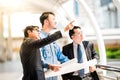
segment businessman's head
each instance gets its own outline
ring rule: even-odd
[[[28,37],[34,39],[39,39],[39,27],[37,26],[29,25],[31,26],[27,26],[24,30],[24,37]]]
[[[70,37],[73,41],[74,42],[77,44],[79,44],[83,39],[83,37],[81,27],[77,26],[74,26],[72,30],[69,30],[69,35]]]
[[[56,27],[56,23],[55,14],[52,12],[46,12],[42,13],[42,15],[40,17],[40,21],[42,25],[42,28],[47,29],[51,29],[49,30],[57,28]]]

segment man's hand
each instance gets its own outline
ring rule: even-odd
[[[96,66],[90,66],[89,68],[90,72],[94,72],[96,70]]]
[[[65,32],[69,30],[73,29],[73,27],[74,27],[72,23],[75,21],[71,21],[64,29]]]
[[[50,64],[49,63],[49,67],[51,70],[57,72],[55,71],[60,71],[58,70],[62,67],[60,66],[58,66]]]

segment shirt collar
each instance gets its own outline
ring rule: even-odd
[[[73,42],[73,45],[76,46],[78,45],[79,44],[77,44]],[[79,45],[83,45],[82,44],[82,41],[81,43]]]
[[[42,30],[40,31],[43,35],[47,36],[50,35]]]

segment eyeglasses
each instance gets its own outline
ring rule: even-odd
[[[32,29],[35,31],[40,32],[38,29]]]
[[[82,32],[80,32],[78,33],[73,34],[76,36],[82,35]]]

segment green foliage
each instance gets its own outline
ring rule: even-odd
[[[120,49],[106,49],[107,59],[120,59]]]
[[[120,48],[114,49],[113,49],[109,48],[111,49],[106,49],[106,53],[107,59],[120,59]],[[96,49],[96,52],[99,53],[98,49]]]

